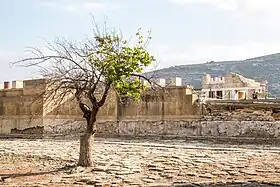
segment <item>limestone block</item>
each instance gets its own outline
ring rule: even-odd
[[[74,134],[81,133],[85,132],[86,128],[86,121],[82,120],[77,120],[61,119],[45,118],[44,120],[43,118],[44,134]]]
[[[165,134],[168,135],[174,135],[178,137],[195,136],[199,136],[200,132],[200,122],[190,122],[182,120],[183,121],[177,120],[179,121],[169,121],[165,123]]]
[[[12,81],[12,88],[15,89],[19,88],[23,88],[23,81],[22,81],[16,80],[18,81]]]
[[[10,132],[11,128],[9,123],[4,123],[4,121],[2,117],[0,120],[0,134],[6,134],[4,135],[10,134]]]
[[[240,136],[253,137],[262,137],[264,138],[275,137],[276,127],[275,123],[274,122],[260,121],[242,121],[240,127]]]
[[[202,123],[201,126],[201,135],[204,136],[217,136],[219,135],[218,130],[218,126],[219,122],[215,121],[207,121],[206,123]]]
[[[5,97],[9,97],[22,96],[23,94],[23,90],[14,90],[13,89],[5,91]]]
[[[166,84],[168,86],[182,86],[182,78],[178,77],[173,77],[175,78],[171,78],[167,79]]]
[[[39,95],[43,93],[45,91],[46,87],[46,81],[43,79],[36,79],[34,80],[27,80],[23,81],[23,94],[26,95]]]
[[[134,126],[135,124],[136,131],[135,135],[139,136],[149,136],[162,135],[164,132],[163,125],[162,127],[161,121],[137,121],[139,122],[135,122]]]
[[[122,135],[127,135],[131,136],[135,135],[135,128],[136,122],[130,121],[132,122],[122,121],[119,124],[119,134]],[[142,124],[137,124],[140,125]]]
[[[11,129],[16,128],[16,124],[15,124],[13,119],[2,119],[2,128],[3,132],[10,134]]]
[[[99,136],[97,135],[108,136],[114,136],[119,135],[119,124],[114,121],[106,121],[104,122],[97,122],[96,127],[97,127],[97,131],[96,135]]]
[[[193,93],[193,89],[191,88],[186,88],[186,93],[185,91],[186,95],[192,95]],[[195,96],[196,96],[196,95],[195,94]]]

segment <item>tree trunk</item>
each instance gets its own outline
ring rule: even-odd
[[[92,153],[93,144],[94,140],[94,135],[96,131],[96,126],[95,124],[96,120],[96,116],[99,108],[93,108],[93,110],[91,111],[85,110],[84,113],[84,118],[86,118],[87,124],[87,128],[85,134],[80,137],[80,152],[79,157],[78,166],[86,167],[90,167],[93,166]]]
[[[93,166],[92,153],[93,144],[94,140],[95,128],[94,122],[97,120],[92,121],[90,120],[91,116],[90,115],[86,117],[87,123],[87,129],[85,133],[85,134],[80,137],[80,152],[79,157],[78,166],[89,167]]]
[[[87,132],[83,135],[81,135],[80,140],[80,152],[79,157],[78,166],[89,167],[93,166],[92,153],[93,144],[94,138],[94,134],[92,134]]]

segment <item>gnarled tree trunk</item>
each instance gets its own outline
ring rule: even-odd
[[[92,153],[94,137],[94,134],[88,133],[87,132],[83,135],[81,135],[80,140],[80,152],[79,157],[78,166],[89,167],[93,166]]]
[[[92,154],[94,138],[94,135],[96,131],[95,128],[96,116],[97,112],[94,114],[93,115],[91,111],[90,113],[85,113],[84,116],[86,118],[87,122],[87,129],[85,133],[85,134],[80,136],[80,152],[79,157],[78,166],[89,167],[93,166]]]
[[[92,94],[95,90],[95,88],[92,89],[93,92],[88,93],[88,96],[93,105],[92,108],[89,107],[81,101],[81,92],[77,91],[75,95],[76,98],[79,103],[80,108],[83,112],[84,113],[83,117],[86,119],[87,123],[87,128],[85,134],[80,137],[80,152],[79,157],[78,166],[89,167],[93,166],[92,153],[94,139],[94,135],[96,131],[96,117],[100,107],[104,105],[107,95],[108,91],[110,87],[106,86],[106,89],[101,99],[98,103],[97,100]]]

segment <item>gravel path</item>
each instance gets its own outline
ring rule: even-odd
[[[196,142],[188,142],[176,140],[131,140],[109,139],[96,139],[94,147],[94,153],[95,167],[86,169],[78,167],[71,167],[78,160],[79,142],[75,140],[0,140],[0,176],[2,177],[3,185],[20,185],[25,186],[37,184],[37,186],[80,186],[90,185],[101,186],[181,186],[183,184],[192,183],[209,186],[209,183],[219,183],[247,181],[243,185],[251,185],[256,186],[256,183],[249,184],[248,181],[268,182],[262,186],[269,186],[269,183],[280,183],[280,148],[268,146],[245,145],[239,146],[230,145],[204,144]],[[29,177],[33,177],[32,182]],[[241,185],[236,183],[235,186]]]

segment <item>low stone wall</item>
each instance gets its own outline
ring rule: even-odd
[[[43,127],[43,118],[39,117],[37,117],[32,119],[31,120],[29,116],[4,116],[6,117],[1,116],[0,119],[0,135],[19,134],[38,134],[42,135],[42,128],[39,127]]]
[[[123,120],[118,122],[113,120],[102,120],[97,122],[97,131],[96,135],[104,137],[127,136],[135,137],[139,136],[152,137],[150,136],[183,138],[192,137],[208,137],[225,138],[229,137],[244,138],[280,138],[280,121],[277,119],[279,114],[272,111],[255,111],[251,109],[244,109],[241,110],[213,112],[200,118],[185,118],[186,120],[178,118],[176,119],[163,120],[153,119]],[[42,135],[42,131],[43,131],[44,136],[71,135],[75,136],[85,132],[86,126],[85,119],[72,117],[72,119],[66,118],[58,118],[48,117],[50,118],[38,119],[29,124],[29,128],[22,128],[21,121],[9,121],[9,123],[0,124],[1,128],[5,127],[7,132],[10,134],[37,134]]]
[[[203,116],[201,120],[210,121],[276,121],[278,113],[273,113],[273,111],[260,110],[244,109],[238,109],[240,110],[228,111],[216,111],[210,114],[206,115]]]
[[[44,131],[44,127],[40,126],[35,126],[37,127],[32,127],[21,130],[17,129],[18,128],[11,129],[11,134],[27,134],[29,135],[34,134],[39,135],[43,135]]]
[[[126,121],[116,122],[110,121],[97,123],[97,136],[107,137],[118,136],[130,136],[134,137],[141,136],[172,136],[177,138],[181,138],[193,136],[202,137],[241,137],[264,138],[276,138],[280,137],[279,133],[280,131],[280,121],[208,121],[192,121],[194,122],[178,120],[178,121],[173,120],[171,121]],[[60,125],[44,126],[44,135],[54,135],[58,134],[62,135],[77,134],[84,132],[85,128],[85,123],[82,121],[79,122],[75,121],[71,121],[58,123]]]
[[[86,121],[84,120],[75,119],[71,120],[67,119],[44,119],[43,125],[44,129],[44,135],[67,135],[74,134],[72,135],[84,133],[86,129]]]
[[[185,121],[166,121],[162,122],[156,121],[123,121],[119,123],[115,123],[109,122],[98,125],[98,135],[107,136],[113,135],[128,136],[170,136],[179,137],[197,136],[232,137],[247,137],[262,138],[279,137],[280,127],[280,121],[273,122],[263,121],[197,121],[193,122]]]

